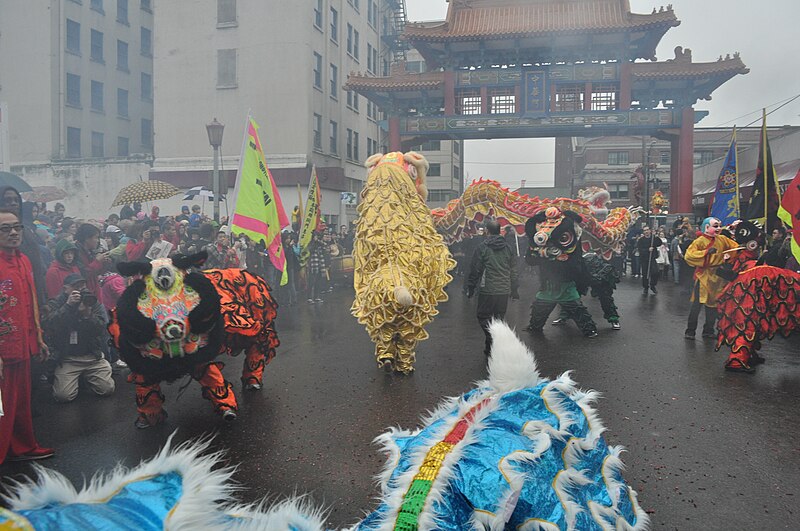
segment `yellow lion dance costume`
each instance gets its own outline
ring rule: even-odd
[[[365,328],[376,346],[375,354],[379,367],[409,375],[414,369],[416,343],[429,337],[424,327],[438,312],[436,305],[448,298],[443,288],[453,279],[448,272],[456,265],[442,239],[434,228],[430,210],[426,207],[427,191],[425,184],[429,164],[422,155],[412,152],[404,153],[375,154],[367,160],[368,179],[362,192],[353,253],[355,265],[354,277],[355,297],[351,312]]]

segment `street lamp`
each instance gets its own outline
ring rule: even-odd
[[[650,224],[650,163],[651,153],[656,144],[656,140],[652,140],[646,154],[646,161],[643,160],[645,180],[645,213],[648,227]],[[644,139],[643,141],[643,148],[644,146]]]
[[[220,180],[219,169],[219,150],[222,144],[224,125],[219,123],[215,117],[212,122],[206,125],[209,142],[212,147],[214,152],[213,161],[213,171],[212,184],[214,200],[214,208],[213,212],[215,221],[219,223]]]

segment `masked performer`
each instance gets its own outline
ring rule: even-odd
[[[424,327],[437,314],[436,305],[448,298],[443,288],[453,279],[447,272],[456,265],[441,237],[435,230],[430,211],[426,206],[427,190],[424,183],[429,163],[417,153],[396,153],[374,155],[367,160],[368,178],[361,195],[354,248],[354,282],[356,295],[351,311],[361,324],[366,326],[368,334],[376,346],[375,354],[379,367],[407,374],[414,370],[416,343],[429,337]]]
[[[539,266],[541,275],[541,287],[532,306],[530,321],[527,331],[534,334],[541,334],[544,325],[556,305],[561,305],[567,316],[574,320],[585,336],[589,338],[597,337],[596,325],[588,311],[579,298],[588,291],[589,283],[589,275],[582,257],[580,247],[580,227],[581,215],[568,211],[562,211],[556,207],[549,207],[528,220],[525,227],[530,245],[525,259],[530,265]]]
[[[701,231],[685,252],[684,259],[687,264],[695,268],[693,289],[691,298],[692,304],[685,333],[685,338],[691,340],[695,339],[701,305],[705,306],[705,321],[702,332],[702,338],[716,338],[715,327],[717,316],[717,299],[727,284],[726,280],[716,274],[725,261],[727,251],[731,251],[739,246],[735,241],[721,234],[722,224],[718,218],[708,217],[701,224]],[[733,253],[727,253],[730,257]]]

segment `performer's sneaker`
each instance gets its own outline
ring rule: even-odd
[[[247,384],[244,386],[245,390],[253,390],[258,391],[262,390],[263,386],[261,383],[257,382],[251,382]]]
[[[615,322],[611,323],[612,330],[621,330],[621,326],[619,322]]]
[[[716,339],[718,335],[712,332],[703,332],[702,334],[702,338],[707,339]]]
[[[598,333],[597,331],[593,331],[584,335],[588,339],[594,339],[598,337]]]
[[[310,298],[308,299],[307,300],[308,303],[313,303],[314,301],[314,299]]]
[[[765,358],[756,353],[752,353],[751,356],[750,361],[751,365],[756,365],[765,363]]]
[[[653,293],[653,294],[657,294],[658,292],[656,288],[656,286],[651,286],[650,289]]]
[[[695,339],[695,331],[690,330],[686,330],[684,335],[685,339],[694,341]]]
[[[39,460],[48,458],[53,456],[55,453],[54,449],[40,447],[24,454],[16,456],[11,456],[7,459],[10,461],[24,461]]]
[[[648,288],[644,288],[642,294],[646,296],[649,292],[648,293]]]
[[[227,422],[231,422],[237,419],[237,413],[230,409],[227,409],[222,412],[222,418]]]
[[[383,370],[387,374],[392,372],[393,368],[393,364],[391,359],[389,358],[385,358],[378,361],[378,368]]]
[[[567,320],[562,318],[559,318],[552,321],[551,324],[555,326],[562,326],[566,324],[567,322]]]

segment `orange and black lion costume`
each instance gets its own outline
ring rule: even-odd
[[[181,255],[148,263],[122,263],[118,265],[119,273],[129,277],[140,275],[124,292],[112,314],[109,330],[121,357],[131,369],[129,381],[135,384],[138,415],[136,427],[145,428],[162,422],[167,416],[163,408],[164,397],[159,384],[163,381],[171,382],[188,374],[202,385],[204,397],[212,402],[216,411],[227,420],[236,419],[237,403],[231,384],[222,376],[223,363],[215,360],[223,352],[234,356],[244,349],[246,357],[241,378],[245,389],[261,389],[264,369],[274,356],[279,342],[274,327],[277,307],[264,280],[245,271],[236,269],[193,271],[189,268],[200,268],[208,256],[203,252],[189,257]]]

